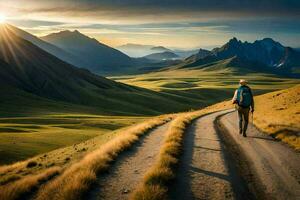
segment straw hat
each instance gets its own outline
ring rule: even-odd
[[[242,79],[238,82],[242,85],[246,85],[248,82],[244,79]]]

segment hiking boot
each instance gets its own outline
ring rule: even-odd
[[[239,134],[242,134],[242,130],[241,131],[240,129]]]
[[[247,137],[246,133],[243,133],[243,137]]]

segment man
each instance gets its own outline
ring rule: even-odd
[[[239,83],[241,85],[240,86],[235,92],[232,101],[233,104],[236,104],[236,108],[238,112],[239,122],[239,132],[241,135],[242,133],[244,137],[247,137],[246,133],[248,125],[249,118],[249,114],[250,108],[251,106],[251,111],[253,115],[254,109],[254,101],[252,92],[250,88],[250,87],[247,86],[247,81],[243,79],[241,79]]]

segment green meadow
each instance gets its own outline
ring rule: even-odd
[[[233,89],[237,87],[239,79],[247,79],[256,93],[263,93],[270,91],[287,88],[299,83],[300,83],[300,80],[295,78],[285,77],[269,73],[261,73],[253,72],[249,70],[232,67],[228,65],[229,60],[223,60],[208,66],[203,65],[190,67],[174,66],[164,70],[143,74],[123,76],[119,76],[109,77],[112,79],[127,84],[150,89],[157,91],[173,93],[175,90],[177,95],[184,95],[186,92],[193,93],[197,90],[201,96],[202,91],[209,91],[203,93],[204,98],[209,93],[213,93],[228,90],[233,91]]]
[[[29,158],[38,154],[44,153],[63,147],[79,143],[98,136],[105,140],[113,131],[133,124],[142,121],[146,117],[116,116],[86,115],[70,114],[63,114],[61,115],[51,115],[28,117],[0,118],[0,158],[1,156],[0,164],[6,164]]]

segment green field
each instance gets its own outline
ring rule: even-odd
[[[86,115],[70,114],[68,115],[64,114],[62,115],[51,115],[28,117],[0,118],[0,158],[1,156],[0,164],[5,164],[12,163],[16,161],[23,160],[39,154],[63,147],[79,143],[98,136],[105,140],[113,131],[133,124],[141,121],[145,119],[145,117],[115,116]]]

